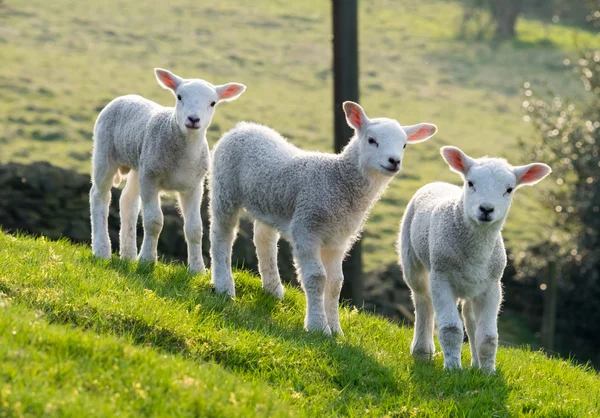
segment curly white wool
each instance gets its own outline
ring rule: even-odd
[[[215,147],[209,179],[210,197],[212,279],[216,291],[235,296],[235,291],[231,268],[231,249],[235,236],[240,214],[243,209],[255,220],[254,227],[259,268],[264,290],[282,299],[284,293],[277,267],[277,242],[280,234],[291,242],[299,277],[307,298],[305,326],[308,330],[341,333],[338,312],[338,302],[343,279],[342,262],[346,253],[356,239],[372,205],[376,202],[390,180],[401,169],[401,161],[406,144],[423,141],[435,134],[437,128],[430,124],[421,124],[402,128],[396,120],[381,118],[370,120],[358,104],[345,101],[344,108],[349,125],[357,132],[340,155],[303,151],[290,144],[273,129],[253,123],[241,123],[225,134]]]
[[[511,167],[505,160],[492,158],[472,159],[456,147],[443,147],[440,152],[453,171],[458,172],[464,179],[464,188],[445,183],[432,183],[421,188],[410,201],[403,218],[398,241],[398,252],[406,283],[411,288],[416,320],[411,352],[416,358],[431,358],[435,351],[433,339],[434,315],[437,319],[440,344],[444,354],[444,367],[451,369],[461,367],[461,349],[463,338],[463,326],[457,307],[457,300],[462,304],[462,314],[469,339],[473,366],[490,372],[495,370],[495,360],[498,342],[497,317],[502,297],[500,280],[506,264],[506,257],[501,230],[509,210],[514,190],[521,186],[535,184],[551,172],[550,167],[540,162],[518,167]]]
[[[107,222],[111,185],[120,183],[122,174],[129,177],[120,200],[121,228],[120,233],[120,254],[123,259],[134,259],[137,253],[136,226],[140,208],[140,194],[142,199],[144,236],[139,258],[146,261],[156,261],[158,237],[163,227],[163,217],[160,205],[160,192],[170,190],[179,192],[179,200],[185,222],[184,232],[188,247],[188,259],[191,272],[205,272],[201,248],[202,227],[200,212],[204,177],[208,169],[210,156],[206,136],[206,131],[213,117],[215,105],[221,101],[235,99],[245,90],[245,86],[235,83],[217,86],[198,79],[183,79],[166,70],[154,69],[159,85],[172,91],[176,99],[176,106],[172,108],[165,107],[137,95],[122,96],[110,102],[99,115],[94,128],[94,147],[92,161],[92,184],[90,195],[93,252],[99,258],[111,258],[111,248]]]

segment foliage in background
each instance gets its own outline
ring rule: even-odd
[[[600,332],[600,310],[596,307],[600,296],[600,50],[583,51],[576,62],[565,61],[580,78],[587,95],[583,100],[570,100],[554,94],[539,95],[534,93],[530,83],[525,83],[523,106],[527,113],[524,119],[532,122],[538,134],[538,143],[521,143],[521,148],[527,151],[531,159],[543,161],[552,166],[555,185],[547,190],[543,197],[549,207],[555,212],[553,228],[547,242],[533,247],[528,251],[521,254],[518,264],[521,278],[544,278],[549,260],[557,261],[561,274],[557,323],[557,332],[570,341],[571,348],[584,341],[592,346],[597,345]],[[597,22],[600,12],[590,13],[590,22]]]
[[[593,15],[588,12],[598,10],[599,0],[466,0],[459,31],[461,38],[470,37],[480,40],[493,36],[495,40],[511,39],[516,37],[517,33],[516,29],[519,16],[525,14],[547,22],[558,23],[562,21],[579,26],[593,28]]]

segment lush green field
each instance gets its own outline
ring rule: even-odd
[[[340,317],[346,336],[336,339],[303,331],[304,296],[298,289],[288,289],[283,302],[262,293],[259,278],[243,272],[235,273],[237,297],[233,300],[212,291],[208,276],[191,276],[182,265],[139,265],[118,260],[96,261],[87,247],[0,233],[0,416],[269,416],[475,416],[596,416],[600,408],[600,378],[594,371],[526,349],[501,348],[498,355],[498,372],[490,377],[469,368],[456,372],[444,372],[442,356],[438,354],[432,363],[415,363],[408,352],[413,331],[374,316],[343,308]],[[470,364],[467,345],[463,348],[463,364]]]
[[[321,0],[290,1],[278,0],[204,2],[187,0],[174,3],[113,0],[26,0],[3,0],[0,7],[0,162],[43,160],[89,172],[92,129],[96,115],[109,100],[123,94],[138,93],[168,106],[174,99],[157,85],[151,68],[166,67],[186,77],[201,77],[217,84],[236,80],[249,86],[241,100],[219,106],[209,137],[211,143],[241,119],[258,121],[274,127],[302,148],[325,150],[332,149],[332,99],[330,2]],[[360,48],[361,102],[369,115],[395,117],[405,124],[427,121],[438,124],[440,132],[433,140],[407,150],[403,174],[395,180],[367,224],[365,245],[367,269],[395,259],[393,245],[398,224],[407,201],[417,188],[432,180],[458,181],[438,155],[440,145],[455,144],[476,156],[486,154],[507,157],[516,164],[526,162],[515,148],[517,138],[531,136],[531,128],[522,121],[520,89],[526,80],[535,86],[546,83],[567,94],[578,81],[566,72],[562,63],[565,56],[573,56],[577,46],[600,45],[598,37],[578,29],[544,25],[536,20],[520,20],[518,41],[495,45],[457,40],[456,31],[461,13],[460,2],[436,0],[360,1]],[[506,230],[515,250],[531,240],[546,238],[543,226],[548,222],[547,213],[535,203],[536,190],[519,191]]]

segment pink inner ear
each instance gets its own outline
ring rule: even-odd
[[[232,97],[236,95],[239,91],[240,87],[235,85],[231,85],[226,88],[225,89],[220,91],[219,96],[220,99],[227,99]]]
[[[519,183],[527,183],[534,182],[540,179],[544,175],[545,171],[545,167],[543,166],[539,166],[535,165],[537,166],[533,166],[529,169],[527,171],[520,179]]]
[[[431,129],[430,127],[426,126],[421,126],[417,131],[413,133],[408,137],[409,141],[412,141],[419,140],[430,135]]]
[[[162,83],[168,87],[172,89],[176,89],[176,85],[175,81],[169,74],[161,72],[158,72],[158,75]]]
[[[455,151],[446,151],[446,156],[448,164],[449,163],[451,167],[460,172],[463,173],[465,172],[465,167],[462,159],[459,153]]]
[[[362,124],[361,115],[360,111],[356,108],[351,106],[350,113],[348,116],[348,118],[352,124],[353,125],[358,128],[361,128]]]

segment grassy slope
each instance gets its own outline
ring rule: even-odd
[[[243,0],[212,2],[206,6],[195,0],[147,4],[141,1],[5,0],[0,7],[0,127],[0,162],[43,160],[89,172],[92,127],[97,113],[112,97],[137,92],[168,106],[174,99],[156,85],[151,69],[156,66],[166,67],[186,77],[199,76],[218,84],[233,80],[246,83],[250,88],[240,100],[219,107],[208,139],[213,142],[240,119],[255,120],[272,126],[306,149],[330,150],[332,146],[332,96],[330,36],[330,3],[322,0],[288,1],[254,0],[250,9]],[[544,27],[538,22],[522,20],[518,28],[519,41],[498,46],[456,40],[455,34],[461,11],[460,2],[408,0],[404,1],[375,0],[360,2],[361,101],[369,115],[397,117],[405,125],[427,120],[438,124],[441,133],[433,140],[408,150],[402,176],[394,181],[366,226],[366,269],[394,260],[393,243],[399,221],[408,200],[418,187],[432,180],[458,181],[438,155],[439,146],[453,143],[476,155],[487,154],[508,157],[517,162],[525,162],[513,147],[517,138],[531,135],[530,127],[522,122],[520,88],[526,79],[537,84],[547,82],[562,92],[572,94],[577,80],[565,73],[561,63],[565,55],[572,55],[575,45],[600,45],[600,40],[592,34],[560,26]],[[535,203],[536,190],[518,192],[514,210],[505,228],[515,250],[533,239],[544,238],[544,211]],[[529,213],[540,213],[533,223]]]
[[[262,293],[259,279],[243,272],[236,272],[236,300],[212,293],[208,277],[191,276],[181,265],[139,265],[118,260],[96,261],[87,247],[0,234],[0,415],[72,415],[89,412],[99,416],[132,415],[192,416],[196,410],[201,416],[266,415],[320,416],[338,414],[350,416],[505,416],[509,415],[574,416],[595,415],[600,409],[600,380],[596,372],[525,349],[501,349],[498,356],[499,372],[489,377],[468,368],[456,373],[443,372],[441,355],[431,363],[414,363],[409,354],[411,331],[382,319],[343,308],[340,317],[347,336],[337,339],[305,333],[302,328],[304,297],[298,290],[289,289],[282,303]],[[463,363],[470,362],[467,346],[463,349]]]

